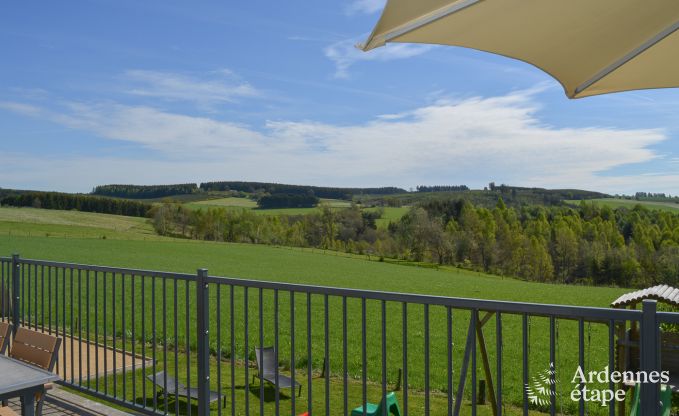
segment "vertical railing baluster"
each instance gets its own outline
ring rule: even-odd
[[[229,305],[230,309],[230,353],[231,375],[231,404],[232,416],[235,416],[236,412],[235,407],[236,400],[235,389],[235,353],[235,330],[234,301],[235,297],[234,292],[234,286],[230,284],[230,301]]]
[[[174,385],[177,386],[179,382],[178,378],[179,372],[179,365],[178,361],[179,349],[178,328],[179,324],[178,319],[178,280],[173,278],[173,297],[174,305],[173,309],[174,315],[174,373]],[[178,415],[179,413],[179,392],[177,388],[174,393],[175,409],[175,414]]]
[[[142,399],[143,407],[147,407],[146,385],[144,377],[146,374],[146,346],[147,342],[146,331],[146,297],[145,293],[146,281],[149,276],[144,275],[140,275],[141,295],[140,303],[141,311],[141,364],[142,368],[141,375]],[[154,321],[151,325],[155,325]],[[156,300],[152,297],[153,301]]]
[[[311,293],[306,293],[306,319],[307,345],[306,343],[307,351],[307,412],[313,413],[312,388],[312,371],[313,367],[312,340],[311,315],[312,308],[311,305]]]
[[[74,271],[72,267],[69,268],[70,298],[70,342],[71,340],[70,349],[70,357],[71,383],[75,385],[75,356],[74,352],[75,346],[75,332],[76,330],[74,324],[74,303],[75,305],[74,296]]]
[[[151,308],[152,339],[152,376],[151,374],[154,390],[157,385],[157,347],[158,349],[157,340],[156,303],[157,303],[156,290],[156,275],[154,274],[151,279],[151,298],[152,300],[150,304]],[[153,408],[154,412],[158,412],[158,394],[153,394]],[[165,338],[162,344],[166,344]]]
[[[78,385],[82,387],[82,369],[83,365],[82,358],[83,357],[82,350],[82,344],[83,340],[82,331],[83,322],[82,293],[82,276],[81,269],[77,269],[78,293],[78,317],[77,321],[78,341]]]
[[[585,358],[584,335],[584,321],[582,317],[578,321],[578,363],[581,369],[585,372],[585,367],[584,362]],[[585,407],[584,398],[582,394],[580,394],[580,398],[578,406],[579,410],[579,415],[583,416],[585,413]],[[580,382],[577,388],[582,392],[585,383]]]
[[[169,375],[168,368],[168,332],[167,317],[168,313],[167,306],[167,277],[162,277],[162,289],[161,287],[162,295],[162,320],[163,342],[163,369],[165,376],[163,379],[163,404],[164,414],[169,414],[169,409],[168,401],[169,399],[167,384]],[[155,383],[155,374],[154,376],[154,385]]]
[[[608,354],[608,363],[609,369],[614,369],[615,367],[615,321],[610,319],[608,327],[608,339],[609,343]],[[614,400],[611,400],[609,404],[609,416],[615,416],[615,412],[616,404]],[[615,391],[615,384],[611,379],[609,382],[609,391]]]
[[[94,334],[95,342],[95,377],[95,390],[99,393],[99,380],[100,376],[99,369],[99,341],[100,343],[99,334],[99,286],[98,282],[99,278],[98,271],[94,270],[94,328],[95,336]],[[104,373],[104,379],[106,376]]]
[[[362,296],[361,301],[361,333],[362,331],[361,343],[362,375],[362,402],[363,416],[367,416],[367,361],[366,344],[367,340],[366,319],[366,298]]]
[[[196,331],[197,343],[197,369],[198,409],[197,415],[201,416],[207,416],[210,411],[210,372],[209,329],[209,316],[210,312],[209,303],[209,294],[208,273],[207,269],[198,269],[195,283],[196,289],[196,317],[197,327]],[[190,404],[190,398],[186,400]]]
[[[522,345],[523,377],[523,386],[528,386],[529,371],[528,350],[529,341],[528,332],[528,316],[525,312],[522,317]],[[528,404],[529,406],[527,389],[523,388],[523,412],[524,416],[528,416],[529,413]]]
[[[476,328],[478,324],[478,310],[474,308],[471,312],[471,327],[475,329],[471,333],[471,387],[472,413],[471,411],[472,416],[476,416],[477,410],[477,372],[476,351],[477,347],[476,338]]]
[[[274,375],[275,385],[278,386],[279,384],[279,366],[280,362],[279,357],[279,294],[278,289],[274,289],[274,350],[275,362]],[[280,395],[279,388],[275,388],[275,415],[278,416],[280,415]]]
[[[262,349],[264,348],[264,335],[263,302],[263,292],[262,288],[259,288],[258,293],[259,320],[259,348]],[[260,416],[264,414],[264,383],[260,380]],[[265,361],[264,354],[260,354],[261,363],[261,367],[265,369]]]
[[[348,414],[348,362],[347,339],[348,334],[347,327],[347,300],[346,296],[342,296],[342,343],[343,365],[343,413],[344,415]]]
[[[135,325],[136,321],[136,295],[135,297],[136,289],[136,276],[134,273],[130,275],[130,290],[131,300],[130,298],[131,306],[130,310],[131,332],[131,346],[130,350],[132,365],[132,377],[131,381],[132,389],[132,398],[136,398],[137,393],[136,388],[136,347],[135,349],[136,341]],[[132,402],[135,399],[131,399]]]
[[[502,416],[503,412],[503,408],[502,404],[503,400],[502,366],[503,350],[502,327],[502,317],[501,312],[497,311],[496,314],[496,377],[497,381],[496,386],[497,391],[496,396],[496,416]]]
[[[325,386],[325,410],[326,416],[330,416],[330,365],[329,342],[329,298],[327,294],[324,297],[324,336],[325,340],[324,351],[324,367],[325,380],[324,378]],[[309,396],[309,400],[311,400],[311,396]]]
[[[425,303],[424,306],[424,391],[425,395],[424,400],[424,412],[425,416],[428,416],[430,412],[430,355],[429,341],[430,343],[429,334],[429,305]]]
[[[388,416],[388,406],[386,406],[387,384],[387,349],[386,345],[387,341],[387,330],[386,332],[387,316],[386,301],[382,300],[381,303],[381,355],[382,391],[381,400],[385,400],[385,406],[383,406],[382,412],[383,416]]]
[[[296,414],[296,391],[295,372],[296,368],[295,357],[295,351],[296,347],[295,340],[295,291],[290,291],[290,320],[291,342],[290,348],[291,382],[292,387],[291,398],[291,411],[293,415]]]
[[[190,329],[191,327],[190,306],[189,280],[184,280],[184,293],[185,297],[184,301],[185,305],[185,343],[186,353],[185,352],[186,359],[186,383],[187,391],[186,395],[187,407],[187,414],[190,416],[192,412],[190,393],[191,389],[191,360]]]
[[[86,346],[87,350],[86,357],[86,367],[87,387],[91,388],[90,376],[91,372],[91,365],[90,363],[91,359],[90,346],[91,342],[90,337],[90,319],[91,315],[90,310],[90,271],[86,270],[86,330]]]
[[[102,303],[103,321],[102,330],[103,334],[104,356],[103,362],[105,378],[104,376],[104,394],[108,395],[108,345],[107,328],[108,324],[107,303],[107,273],[103,271],[102,276],[102,282],[103,288],[102,299],[103,299]]]
[[[402,343],[403,365],[403,378],[402,382],[404,405],[404,415],[407,416],[408,414],[408,368],[408,328],[407,307],[407,303],[403,301],[402,306]]]
[[[244,367],[245,387],[244,392],[245,414],[249,415],[249,345],[249,298],[248,287],[245,285],[244,290],[244,360],[245,365]]]
[[[452,308],[448,306],[446,309],[446,321],[447,345],[446,349],[447,355],[447,400],[448,416],[453,416],[453,363],[452,365],[453,357],[452,322]]]
[[[127,370],[127,354],[126,349],[127,337],[126,314],[126,303],[125,280],[126,274],[122,272],[120,277],[121,281],[121,324],[122,358],[122,394],[123,400],[127,400],[127,376],[126,378]]]
[[[216,284],[216,327],[217,332],[216,336],[217,344],[217,354],[216,361],[217,365],[218,405],[218,416],[222,416],[222,351],[221,328],[221,284]]]
[[[116,289],[117,285],[116,278],[116,274],[115,271],[112,275],[112,297],[111,301],[112,309],[112,356],[113,378],[113,396],[117,398],[117,354],[118,356],[116,341],[117,336],[116,323],[116,307],[117,303],[116,298]]]
[[[40,286],[41,290],[41,294],[40,298],[41,302],[41,318],[40,320],[41,324],[41,328],[44,332],[45,328],[45,266],[41,264],[41,284]],[[37,293],[36,296],[37,298]]]
[[[20,276],[20,259],[18,254],[12,254],[12,271],[11,276],[12,280],[11,284],[12,296],[12,313],[13,335],[15,335],[20,325],[20,300],[21,302],[20,293],[20,282],[19,284]]]

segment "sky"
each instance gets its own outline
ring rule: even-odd
[[[115,183],[156,184],[238,180],[333,186],[398,186],[408,189],[420,185],[461,185],[482,188],[491,182],[522,186],[587,189],[614,194],[632,194],[637,191],[679,193],[679,89],[629,92],[569,101],[556,81],[533,66],[510,59],[461,48],[396,43],[365,53],[353,46],[366,38],[379,17],[384,0],[339,0],[332,2],[302,0],[249,2],[154,0],[74,0],[62,2],[30,1],[0,3],[0,188],[88,192],[96,185]]]

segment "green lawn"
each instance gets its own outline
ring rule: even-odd
[[[623,207],[631,209],[637,205],[641,205],[649,209],[654,209],[676,213],[679,212],[679,204],[667,202],[638,201],[625,199],[607,198],[603,198],[599,199],[595,199],[587,200],[587,202],[594,202],[600,205],[614,208]],[[570,200],[566,203],[577,204],[581,202],[577,200]]]
[[[34,222],[28,223],[36,232],[32,236],[0,233],[0,256],[18,252],[22,257],[114,266],[194,273],[198,267],[207,267],[211,275],[307,284],[461,297],[594,306],[606,306],[626,290],[620,289],[540,284],[461,270],[411,267],[326,252],[252,245],[216,243],[166,239],[157,240],[121,239],[125,232],[112,233],[110,238],[57,238],[44,236],[59,224]],[[113,321],[117,323],[117,336],[126,335],[128,348],[134,332],[138,350],[142,340],[152,341],[152,312],[156,314],[156,327],[160,333],[161,317],[167,317],[166,329],[171,338],[176,316],[180,348],[186,348],[185,322],[195,319],[194,287],[178,283],[177,309],[173,307],[173,284],[136,278],[87,273],[68,275],[47,272],[48,299],[54,299],[52,323],[74,328],[73,321],[112,331]],[[273,293],[269,290],[262,291],[263,309],[258,308],[259,292],[253,288],[246,293],[238,286],[234,289],[235,357],[241,363],[247,355],[252,360],[252,347],[259,344],[259,315],[263,318],[263,344],[273,345]],[[307,295],[297,292],[294,303],[296,364],[302,374],[307,365],[306,318],[312,316],[312,366],[317,373],[322,366],[324,351],[324,300],[322,296],[311,296],[311,310],[307,310]],[[521,361],[521,318],[516,316],[503,316],[504,397],[508,404],[518,404],[522,396]],[[446,312],[444,308],[430,307],[431,388],[442,396],[446,389]],[[413,392],[423,389],[424,326],[422,306],[410,305],[408,309],[408,347],[409,383]],[[230,359],[229,322],[230,292],[227,286],[220,287],[218,298],[216,285],[211,285],[211,350],[227,352],[224,359]],[[558,322],[557,369],[561,380],[570,380],[577,364],[577,323],[563,320]],[[394,385],[402,360],[401,303],[387,303],[387,357],[389,382]],[[380,302],[367,301],[367,359],[369,380],[377,384],[381,378]],[[361,302],[350,298],[347,302],[348,366],[350,379],[361,378]],[[342,299],[330,297],[328,303],[329,319],[330,363],[334,384],[342,373]],[[532,317],[529,323],[531,377],[549,366],[548,319]],[[599,323],[586,327],[586,368],[601,369],[607,364],[607,328]],[[281,364],[290,361],[290,295],[281,291],[279,298]],[[456,386],[463,353],[469,312],[454,310],[453,315],[453,337]],[[576,408],[567,396],[572,386],[566,381],[560,384],[559,405],[570,411]],[[494,319],[484,329],[493,367],[495,356]],[[69,310],[58,312],[56,301],[74,293],[73,314]],[[42,293],[42,285],[35,270],[27,269],[26,278]],[[246,298],[249,316],[248,349],[246,354],[244,320]],[[117,293],[115,315],[111,310],[111,292],[114,280]],[[110,301],[106,315],[100,308],[95,316],[95,305],[102,306],[104,295]],[[589,405],[590,414],[604,414],[607,409]],[[49,211],[35,210],[31,215],[39,215],[62,217]],[[379,387],[371,386],[371,397],[379,395]],[[86,293],[87,283],[100,289]],[[188,345],[196,345],[192,328]],[[479,356],[478,377],[484,379]],[[121,329],[123,313],[127,320],[127,328]],[[0,228],[15,222],[0,220]],[[127,304],[122,305],[123,281]],[[164,334],[156,333],[156,339],[165,339]],[[253,391],[250,402],[259,400]],[[168,293],[163,303],[163,285]],[[332,397],[342,393],[333,388]],[[222,324],[217,332],[217,315]],[[31,315],[41,318],[34,308]],[[108,286],[103,291],[104,279]]]

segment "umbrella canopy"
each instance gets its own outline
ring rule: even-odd
[[[575,98],[620,91],[657,88],[679,87],[679,1],[675,0],[394,0],[388,0],[381,17],[369,38],[359,47],[365,51],[393,42],[426,43],[460,46],[503,55],[529,63],[548,73],[561,83],[568,97]]]

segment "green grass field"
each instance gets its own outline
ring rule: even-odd
[[[609,207],[615,209],[615,208],[624,207],[630,209],[634,208],[637,205],[641,205],[649,209],[653,209],[671,212],[675,213],[679,212],[679,204],[667,202],[637,201],[633,200],[610,198],[603,198],[599,199],[595,199],[587,200],[587,202],[594,202],[600,205]],[[565,201],[565,202],[576,205],[580,203],[580,201],[574,200]]]
[[[193,273],[200,267],[207,267],[211,275],[295,283],[460,297],[593,306],[606,306],[626,290],[619,289],[540,284],[461,270],[411,267],[324,252],[264,246],[163,239],[153,240],[123,239],[124,231],[107,238],[55,238],[46,236],[62,217],[52,211],[33,210],[35,222],[29,223],[36,235],[0,234],[0,256],[18,252],[24,257],[81,263]],[[110,300],[113,278],[84,274],[74,276],[48,275],[48,283],[53,285],[49,295],[56,299],[73,290],[79,300],[73,311],[77,322],[96,320],[111,331],[114,318],[120,323],[124,313],[129,326],[135,325],[138,353],[143,340],[151,341],[149,316],[155,310],[157,317],[169,316],[167,331],[172,331],[175,312],[179,325],[179,345],[186,345],[183,323],[194,315],[194,290],[179,282],[177,308],[163,309],[162,282],[141,281],[130,276],[115,278],[118,310],[114,313],[93,315],[95,303],[101,305],[105,294]],[[312,367],[316,373],[321,369],[324,351],[323,296],[313,296],[308,311],[306,295],[298,292],[295,297],[295,351],[299,377],[304,377],[308,361],[306,346],[306,317],[312,316]],[[242,363],[247,355],[252,359],[252,347],[259,344],[259,324],[258,291],[252,288],[246,297],[242,288],[235,288],[235,359]],[[521,361],[521,317],[505,315],[503,321],[504,397],[508,404],[519,403],[522,396]],[[444,308],[430,307],[431,386],[439,396],[437,407],[442,405],[446,384],[445,356],[446,320]],[[408,336],[409,383],[414,394],[420,394],[424,384],[422,369],[424,365],[423,312],[421,305],[409,305]],[[211,290],[211,349],[229,351],[229,288],[221,287],[218,298],[214,284]],[[577,322],[558,321],[557,366],[561,380],[570,380],[577,364]],[[402,368],[401,304],[387,303],[387,355],[389,384],[394,385],[398,368]],[[381,378],[380,304],[370,300],[367,304],[367,340],[368,375],[371,382],[378,383]],[[330,348],[329,353],[333,387],[342,371],[342,300],[332,297],[328,300]],[[549,366],[548,319],[530,318],[530,363],[532,376]],[[360,377],[361,363],[360,334],[360,300],[350,298],[347,302],[349,343],[347,364],[351,378]],[[607,327],[593,323],[586,331],[586,368],[601,369],[607,364]],[[290,359],[290,295],[281,291],[279,313],[281,325],[279,329],[281,363]],[[463,352],[469,312],[455,310],[453,314],[455,385]],[[273,295],[271,291],[262,291],[263,344],[273,345]],[[559,405],[569,412],[576,407],[567,397],[572,386],[566,382],[560,384]],[[484,330],[491,360],[495,357],[494,320]],[[108,279],[109,289],[83,296],[85,283],[102,288],[104,279]],[[247,354],[245,348],[244,312],[250,316]],[[219,302],[222,340],[217,342],[217,306]],[[588,410],[591,414],[604,414],[607,410],[591,404]],[[249,397],[253,409],[257,408],[258,396],[254,392]],[[124,280],[128,305],[120,304]],[[372,400],[380,393],[376,383],[370,389]],[[360,397],[353,392],[349,404],[360,402]],[[244,369],[241,365],[239,386],[244,386]],[[335,388],[332,393],[334,404],[341,393]],[[117,331],[131,337],[130,329],[121,330],[119,325]],[[479,356],[478,377],[484,379]],[[17,222],[2,220],[0,228]],[[171,283],[166,301],[171,305]],[[192,334],[187,340],[192,346],[196,342]],[[131,309],[131,299],[135,299],[135,314]],[[138,229],[130,225],[130,235]],[[242,391],[238,406],[243,406]],[[352,390],[359,383],[352,381]],[[129,339],[125,347],[132,348]]]

